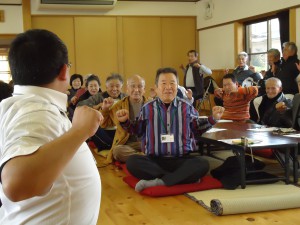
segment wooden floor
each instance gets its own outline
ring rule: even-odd
[[[125,175],[123,171],[117,169],[112,165],[98,169],[101,175],[102,185],[102,195],[99,219],[97,225],[184,225],[247,225],[251,224],[268,225],[300,225],[300,209],[295,209],[256,213],[222,216],[216,216],[206,210],[194,202],[183,195],[168,197],[154,198],[141,195],[137,193],[121,180]],[[103,165],[103,160],[101,156],[95,156],[99,166]]]

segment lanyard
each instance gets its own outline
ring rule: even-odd
[[[162,118],[161,112],[160,110],[160,106],[158,106],[158,115],[161,121],[162,125],[166,132],[167,134],[168,132],[168,131]],[[171,114],[170,129],[171,129],[175,115],[176,111],[177,113],[177,107],[173,112],[172,116]]]

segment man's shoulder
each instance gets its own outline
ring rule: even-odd
[[[57,106],[46,100],[38,96],[30,95],[25,95],[27,96],[21,95],[23,96],[15,96],[8,99],[5,102],[1,103],[0,110],[1,117],[5,114],[9,114],[9,118],[14,118],[21,117],[25,115],[29,115],[33,113],[39,113],[46,115],[45,111],[46,112],[51,112],[51,114],[56,113],[60,113],[60,111]]]
[[[129,96],[126,96],[124,97],[115,103],[112,107],[113,110],[124,109],[129,109]]]
[[[177,103],[182,105],[183,106],[188,105],[186,106],[191,106],[191,103],[185,99],[184,98],[176,97],[176,99]]]

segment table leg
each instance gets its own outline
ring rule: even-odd
[[[246,171],[245,158],[246,146],[243,150],[239,151],[240,154],[239,155],[241,170],[241,188],[244,189],[246,188]]]
[[[293,149],[292,154],[293,152],[293,173],[294,183],[297,184],[298,182],[298,154],[299,144],[298,142],[298,146],[294,148]]]
[[[285,164],[284,162],[285,168],[285,180],[286,184],[289,184],[290,168],[289,158],[290,154],[290,148],[286,148],[288,149],[285,149]]]

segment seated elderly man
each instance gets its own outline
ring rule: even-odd
[[[256,72],[254,66],[248,66],[247,64],[248,58],[248,54],[245,52],[240,52],[237,57],[237,61],[238,65],[233,71],[232,73],[235,77],[238,84],[242,86],[247,85],[245,86],[250,86],[246,80],[249,78],[252,82],[253,83],[251,84],[256,83],[261,79],[263,78],[261,74]],[[229,69],[225,69],[225,74],[228,74]]]
[[[223,101],[223,106],[225,110],[223,114],[222,119],[226,119],[230,120],[246,122],[250,117],[249,113],[250,101],[256,97],[258,93],[258,89],[256,86],[244,87],[238,87],[238,82],[236,81],[236,77],[232,74],[226,74],[223,78],[223,88],[219,88],[215,90],[215,96]]]
[[[109,153],[107,157],[107,162],[110,163],[114,160],[122,162],[126,162],[127,158],[131,155],[141,152],[141,144],[140,139],[135,135],[131,135],[124,130],[117,119],[116,114],[117,110],[125,109],[129,111],[129,118],[134,122],[139,116],[140,111],[146,100],[144,96],[145,92],[145,80],[138,75],[134,75],[127,80],[127,92],[129,96],[125,97],[121,100],[114,104],[114,100],[110,97],[104,99],[101,112],[103,113],[104,119],[103,123],[100,127],[105,128],[109,126],[116,125],[117,127],[115,135],[112,146]]]
[[[269,49],[267,53],[267,57],[269,68],[269,70],[267,71],[261,71],[262,75],[263,75],[263,79],[260,80],[258,86],[260,86],[259,91],[259,96],[266,94],[266,90],[265,81],[272,77],[274,77],[277,72],[278,72],[279,66],[281,62],[280,57],[280,52],[278,49],[272,48],[270,49]]]
[[[190,155],[193,150],[195,142],[194,135],[200,135],[212,127],[221,116],[223,112],[223,108],[214,106],[212,116],[205,118],[199,118],[199,114],[190,104],[178,97],[176,97],[177,93],[177,71],[172,68],[162,68],[157,71],[155,82],[156,88],[157,98],[147,103],[142,108],[138,120],[132,121],[129,113],[127,109],[118,110],[116,113],[117,118],[123,128],[131,134],[136,134],[142,138],[142,149],[145,155],[131,155],[126,162],[128,171],[134,176],[141,180],[135,185],[135,190],[139,192],[148,187],[163,185],[170,186],[178,184],[184,184],[197,182],[209,171],[209,164],[207,160],[203,158]]]
[[[292,100],[286,98],[282,91],[282,82],[277,78],[273,77],[268,79],[265,83],[266,87],[266,94],[262,96],[256,98],[251,102],[250,107],[250,119],[260,124],[269,126],[280,127],[292,127],[292,119],[290,115],[286,115],[289,111],[285,110],[292,107]]]

